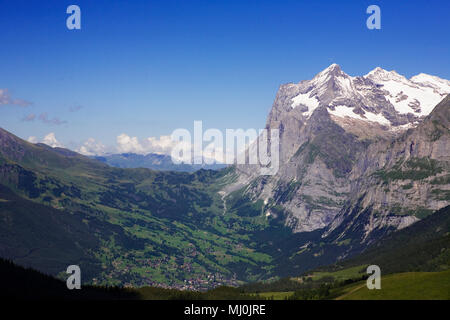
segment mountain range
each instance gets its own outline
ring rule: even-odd
[[[234,184],[227,186],[227,194],[237,190],[253,201],[263,200],[266,215],[283,215],[287,225],[297,232],[307,232],[325,228],[323,236],[334,234],[339,239],[346,238],[345,233],[360,222],[356,217],[367,219],[361,226],[360,241],[369,241],[372,233],[383,233],[385,228],[403,228],[430,212],[446,206],[449,200],[448,187],[449,152],[450,148],[448,98],[446,94],[450,93],[449,81],[422,74],[413,77],[409,80],[393,71],[389,72],[378,68],[361,77],[351,77],[344,73],[337,64],[333,64],[312,79],[295,84],[281,85],[268,118],[266,128],[280,129],[280,159],[281,167],[277,175],[270,177],[258,177],[251,165],[238,165]],[[338,236],[339,226],[344,228]]]
[[[93,159],[65,149],[30,143],[0,129],[0,244],[0,256],[25,266],[62,278],[66,267],[71,264],[80,264],[86,281],[94,284],[151,285],[184,289],[206,289],[220,285],[236,285],[245,282],[297,275],[316,267],[335,263],[358,255],[368,247],[450,205],[450,81],[423,74],[409,78],[378,68],[361,77],[350,77],[335,63],[312,79],[280,86],[266,124],[267,129],[278,129],[280,133],[280,168],[275,176],[259,176],[253,165],[235,165],[219,170],[198,170],[194,172],[154,171],[138,163],[148,162],[146,156],[126,155]],[[159,168],[165,159],[150,155],[150,163],[157,160]]]
[[[185,164],[187,163],[174,164],[170,155],[153,153],[146,154],[144,155],[132,153],[123,153],[121,154],[111,154],[99,156],[93,156],[93,158],[114,167],[123,168],[146,168],[154,170],[170,171],[193,172],[202,169],[218,170],[227,167],[223,164],[217,163],[209,165],[205,164]]]

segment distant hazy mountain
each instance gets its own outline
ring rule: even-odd
[[[158,154],[152,153],[145,155],[130,153],[123,153],[121,154],[115,154],[103,156],[94,156],[93,158],[114,167],[123,168],[147,168],[155,170],[167,171],[193,172],[202,169],[219,170],[227,166],[224,164],[214,164],[210,165],[202,164],[197,165],[183,164],[176,164],[172,162],[171,156],[162,154]]]

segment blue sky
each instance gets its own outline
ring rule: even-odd
[[[78,1],[39,1],[0,1],[0,88],[9,90],[10,104],[0,104],[0,126],[24,138],[35,136],[40,139],[52,131],[65,146],[76,148],[91,137],[107,146],[114,146],[117,136],[123,133],[140,139],[169,134],[176,128],[192,129],[194,120],[202,120],[205,128],[263,128],[279,84],[309,79],[332,63],[338,63],[349,75],[364,75],[376,66],[399,72],[408,77],[422,72],[450,79],[449,1],[229,1]],[[367,30],[365,9],[373,3],[381,7],[382,30]],[[72,3],[81,7],[82,30],[66,29],[66,9]],[[35,121],[22,121],[33,113]]]

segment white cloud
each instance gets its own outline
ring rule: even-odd
[[[12,98],[10,94],[8,89],[5,88],[3,89],[0,88],[0,106],[3,105],[11,105],[23,107],[27,107],[28,106],[32,103],[21,99]]]
[[[53,148],[58,147],[64,148],[65,146],[56,139],[55,133],[51,132],[52,133],[48,133],[40,142],[38,138],[34,136],[30,136],[27,140],[28,142],[33,143],[41,143],[46,144],[51,147]]]
[[[159,139],[155,137],[148,137],[144,143],[144,148],[148,148],[149,152],[157,153],[170,154],[170,153],[172,149],[177,143],[178,142],[173,141],[171,137],[172,136],[160,136]]]
[[[68,121],[62,120],[61,120],[58,118],[57,117],[52,119],[49,118],[47,113],[43,113],[39,115],[39,120],[46,124],[52,124],[57,125],[66,124],[67,122]]]
[[[173,149],[178,145],[178,149],[189,150],[190,148],[191,158],[194,157],[194,153],[193,146],[190,141],[173,141],[171,136],[150,137],[140,140],[136,137],[131,137],[123,132],[121,135],[117,136],[117,142],[116,153],[128,153],[145,154],[154,153],[165,154],[175,156],[179,160],[186,160],[171,154]],[[203,159],[212,159],[219,163],[224,163],[224,153],[230,153],[232,159],[234,156],[234,151],[225,150],[221,147],[216,147],[215,152],[213,152],[212,143],[203,150]],[[209,161],[209,163],[213,163],[215,161]]]
[[[106,148],[101,142],[97,141],[93,138],[90,138],[76,151],[84,155],[89,156],[100,155],[105,154],[106,150]]]
[[[59,147],[63,148],[65,146],[59,142],[56,138],[54,133],[52,132],[48,134],[47,134],[41,142],[48,145],[52,147],[52,148]]]
[[[144,154],[153,153],[170,154],[171,150],[176,144],[176,142],[172,141],[171,136],[150,137],[145,139],[141,141],[136,137],[131,137],[123,132],[121,135],[117,136],[117,151],[120,153],[129,153]]]
[[[68,122],[64,120],[60,120],[59,118],[55,117],[51,119],[49,117],[47,113],[45,112],[43,113],[41,113],[38,117],[36,114],[32,113],[27,115],[22,118],[22,121],[28,122],[32,122],[33,121],[38,120],[44,123],[45,124],[56,125],[60,125],[65,124]]]
[[[36,115],[32,113],[33,114],[29,114],[23,117],[22,120],[22,121],[31,122],[29,121],[34,121],[36,117]]]
[[[171,136],[150,137],[140,140],[136,137],[132,137],[124,133],[116,137],[117,146],[113,146],[107,147],[100,142],[91,137],[84,142],[81,146],[72,150],[87,156],[101,155],[117,153],[129,153],[144,154],[154,153],[171,155],[172,151],[177,145],[184,150],[190,150],[191,157],[194,157],[194,148],[190,141],[173,141]],[[216,146],[212,143],[208,143],[203,150],[203,161],[206,163],[213,163],[215,161],[219,163],[226,163],[226,159],[234,159],[234,150],[229,150],[222,145]],[[62,143],[57,140],[54,132],[50,132],[41,140],[34,136],[29,136],[28,141],[32,143],[43,143],[53,147],[65,147]],[[238,150],[239,153],[245,150]]]
[[[117,142],[117,149],[119,153],[136,153],[140,154],[145,153],[143,148],[141,144],[139,142],[137,137],[131,137],[126,134],[122,133],[124,134],[119,135],[116,140]]]

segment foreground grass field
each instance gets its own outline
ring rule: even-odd
[[[258,295],[266,299],[280,300],[284,300],[288,298],[293,295],[294,292],[292,291],[288,291],[290,292],[267,292],[259,293]]]
[[[440,272],[412,272],[388,275],[381,278],[381,290],[371,290],[367,289],[365,280],[341,289],[341,295],[336,298],[338,300],[450,300],[450,270]]]
[[[319,280],[327,277],[331,277],[335,280],[346,280],[348,279],[360,277],[361,275],[365,274],[367,266],[365,265],[359,265],[361,266],[357,266],[337,271],[331,272],[323,272],[317,271],[310,275],[313,281],[314,280]]]

